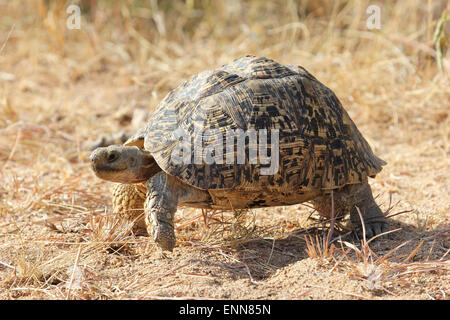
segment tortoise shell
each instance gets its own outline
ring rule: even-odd
[[[283,65],[264,57],[246,56],[213,70],[209,70],[199,73],[170,92],[159,104],[145,127],[125,144],[137,145],[151,152],[161,169],[190,185],[202,189],[228,189],[248,191],[265,189],[278,192],[307,191],[339,188],[345,185],[365,182],[368,176],[373,177],[380,171],[385,162],[374,155],[369,145],[357,128],[333,92],[300,66]],[[228,133],[236,133],[238,129],[246,133],[265,131],[268,138],[268,154],[275,155],[277,150],[271,150],[272,142],[277,142],[279,160],[277,171],[273,174],[261,174],[261,169],[269,167],[266,163],[251,161],[249,155],[256,147],[248,136],[245,140],[245,163],[225,160],[238,158],[238,146],[226,147],[224,142]],[[205,158],[205,150],[212,151],[210,155],[216,162],[197,161]],[[174,154],[185,159],[182,163],[173,161]],[[271,141],[271,132],[278,132],[277,141]],[[202,146],[198,152],[191,150],[194,145]]]

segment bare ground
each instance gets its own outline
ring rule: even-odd
[[[380,30],[368,30],[365,24],[368,1],[342,1],[339,6],[325,0],[302,5],[290,0],[280,6],[253,1],[204,4],[177,1],[165,6],[155,2],[146,9],[131,1],[126,5],[97,1],[97,10],[84,11],[81,30],[66,29],[65,2],[37,2],[21,6],[16,2],[0,2],[0,49],[0,299],[7,299],[311,299],[448,299],[450,292],[449,260],[450,234],[450,158],[449,81],[448,26],[442,30],[442,72],[438,66],[438,50],[432,39],[447,2],[381,2],[382,26]],[[144,233],[133,233],[130,226],[111,215],[111,184],[97,179],[88,167],[89,143],[104,135],[111,135],[122,130],[135,131],[162,98],[182,80],[202,70],[215,67],[245,54],[266,56],[285,63],[302,65],[335,92],[376,153],[389,164],[371,183],[377,201],[390,217],[389,227],[394,231],[387,238],[365,243],[335,240],[328,246],[321,242],[328,230],[309,206],[301,205],[254,210],[242,214],[207,212],[207,218],[198,210],[180,208],[177,217],[177,247],[172,254],[162,255]]]

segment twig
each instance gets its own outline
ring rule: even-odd
[[[275,243],[275,238],[273,238],[272,241],[272,245],[270,254],[268,259],[266,263],[268,266],[269,264],[273,254]]]
[[[328,232],[327,239],[327,248],[330,243],[330,239],[332,239],[334,228],[335,220],[335,216],[334,197],[334,193],[332,189],[331,192],[331,218],[330,231]]]
[[[19,127],[19,130],[18,130],[14,144],[8,157],[5,161],[3,165],[0,170],[0,172],[2,172],[7,163],[11,160],[14,155],[18,144],[21,138],[22,134],[22,131]]]
[[[146,297],[150,293],[156,292],[161,290],[164,289],[171,287],[180,283],[182,282],[179,280],[172,283],[153,289],[150,289],[141,294],[138,298],[140,300]]]
[[[82,248],[82,246],[80,245],[75,259],[73,268],[70,280],[69,281],[69,285],[66,297],[66,300],[68,300],[70,296],[71,289],[73,284],[75,274],[77,267],[77,266]]]
[[[0,55],[4,49],[5,48],[8,41],[12,33],[12,32],[15,27],[15,23],[14,23],[11,28],[1,48],[0,49]]]
[[[2,265],[8,268],[10,268],[14,270],[17,269],[15,267],[1,261],[0,260],[0,265]]]

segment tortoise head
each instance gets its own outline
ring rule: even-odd
[[[161,170],[152,156],[148,151],[142,150],[135,146],[112,145],[107,147],[101,147],[94,150],[90,156],[91,164],[92,169],[99,178],[110,181],[128,184],[144,182]]]

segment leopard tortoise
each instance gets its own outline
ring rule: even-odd
[[[363,230],[358,208],[362,216],[367,238],[382,233],[387,229],[385,217],[375,202],[367,178],[374,177],[386,163],[375,155],[333,92],[300,66],[283,65],[264,57],[244,56],[218,68],[199,73],[170,92],[159,104],[145,127],[123,144],[94,149],[90,157],[92,169],[99,178],[119,183],[113,189],[114,212],[131,219],[144,212],[139,223],[147,227],[148,232],[162,249],[172,251],[175,245],[174,215],[178,206],[227,210],[235,209],[291,205],[311,201],[320,214],[329,217],[333,206],[336,217],[350,212],[350,223],[358,235]],[[259,144],[267,147],[264,154],[254,139],[259,134]],[[268,153],[275,159],[273,164],[267,161]],[[192,143],[202,149],[192,151]],[[244,161],[238,150],[245,151]],[[258,148],[260,158],[254,158]],[[270,171],[267,164],[277,169]],[[239,142],[239,133],[245,134]],[[229,146],[236,139],[236,145]]]

